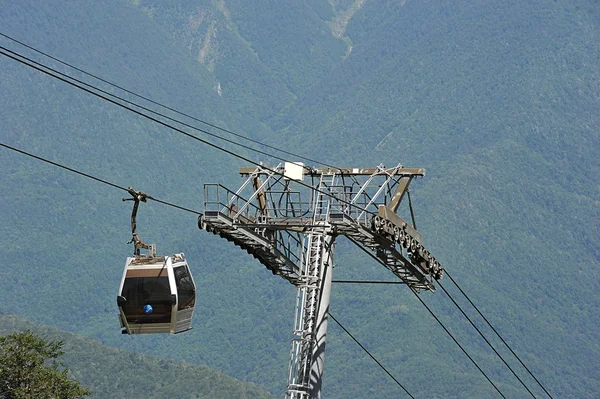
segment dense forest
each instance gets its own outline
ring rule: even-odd
[[[600,392],[600,296],[600,165],[597,154],[600,144],[600,4],[594,0],[507,2],[465,1],[312,0],[300,1],[184,0],[174,4],[149,0],[15,2],[0,0],[0,32],[128,89],[203,120],[273,146],[342,167],[373,167],[379,164],[427,168],[426,176],[411,185],[417,223],[425,242],[555,398],[595,398]],[[165,395],[190,396],[186,382],[214,380],[215,390],[240,389],[223,397],[264,397],[261,389],[226,378],[219,383],[208,368],[257,385],[277,397],[285,390],[295,298],[295,287],[276,277],[240,249],[197,228],[195,215],[155,203],[141,204],[137,226],[144,240],[156,243],[160,253],[185,252],[199,290],[193,331],[173,336],[121,336],[115,300],[125,258],[131,253],[130,206],[118,190],[0,148],[0,304],[0,333],[31,327],[22,317],[79,335],[71,339],[99,355],[93,365],[85,360],[85,350],[67,350],[69,368],[97,395],[116,372],[131,372],[128,361],[148,361],[145,372]],[[194,210],[203,211],[203,183],[221,183],[235,190],[241,182],[236,170],[244,163],[2,56],[0,71],[0,142]],[[404,286],[333,285],[332,312],[416,397],[465,398],[497,395],[490,385]],[[328,336],[323,392],[326,398],[398,398],[404,393],[338,326],[331,324]],[[486,346],[442,291],[420,294],[508,397],[524,397],[528,394]],[[342,279],[390,279],[392,275],[341,238],[336,246],[334,278]],[[0,45],[131,100],[136,98],[0,36]],[[272,165],[278,160],[202,136],[250,159]],[[130,374],[131,386],[113,385],[112,389],[148,389],[147,378]],[[538,397],[544,394],[512,358],[510,362]],[[218,135],[223,132],[163,109],[165,113]],[[113,362],[109,352],[130,360]],[[170,374],[157,381],[165,363]]]

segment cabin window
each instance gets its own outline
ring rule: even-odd
[[[158,277],[127,277],[124,283],[122,295],[126,298],[126,303],[122,308],[129,323],[170,323],[172,307],[171,300],[171,294],[169,284],[168,276],[160,276]],[[144,311],[144,306],[148,304],[152,307],[152,312],[147,315]]]
[[[177,290],[178,298],[178,310],[181,310],[194,307],[195,303],[195,287],[191,275],[187,266],[182,266],[174,268],[174,273]]]

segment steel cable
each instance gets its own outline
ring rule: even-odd
[[[1,32],[0,36],[4,37],[29,49],[81,73],[91,77],[116,88],[134,96],[166,109],[175,113],[186,117],[234,136],[279,152],[318,164],[330,167],[336,169],[340,169],[332,165],[291,152],[261,142],[219,126],[188,114],[139,94],[84,70],[62,60],[14,38]],[[275,155],[271,155],[279,160]],[[184,123],[179,121],[177,123]]]
[[[252,160],[246,157],[196,136],[185,131],[144,113],[138,110],[134,109],[85,87],[83,87],[65,78],[58,76],[47,70],[47,67],[40,67],[16,57],[21,57],[21,55],[15,56],[7,53],[3,50],[0,50],[0,54],[5,56],[29,67],[70,85],[95,96],[156,123],[167,128],[194,139],[204,144],[226,153],[265,170],[283,177],[283,173],[271,168],[266,167],[258,162]],[[376,213],[356,205],[346,200],[337,197],[332,194],[315,188],[301,181],[297,181],[298,184],[322,194],[335,199],[335,200],[365,212],[371,215],[375,215]]]
[[[548,391],[544,386],[535,376],[515,352],[483,314],[479,309],[472,301],[469,297],[462,289],[449,273],[446,270],[446,274],[452,282],[473,307],[486,323],[515,357],[519,362],[536,382],[544,391],[551,399],[553,399],[552,395]]]

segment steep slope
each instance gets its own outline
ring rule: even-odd
[[[134,3],[169,33],[205,68],[214,76],[214,85],[220,96],[225,96],[229,104],[262,122],[266,122],[284,107],[292,103],[298,95],[319,80],[341,62],[346,48],[345,42],[331,34],[329,20],[335,16],[332,5],[326,1],[299,2],[257,1],[251,3],[236,0],[206,1],[180,1],[176,6],[164,2],[145,0]]]
[[[35,324],[26,319],[10,315],[0,314],[0,335],[5,335],[20,331],[30,330],[49,340],[62,341],[65,354],[59,360],[69,369],[72,376],[93,392],[90,398],[116,398],[120,397],[135,398],[182,398],[186,397],[214,399],[219,398],[227,399],[236,398],[271,398],[272,396],[254,384],[238,381],[217,371],[204,366],[197,366],[187,363],[155,358],[128,351],[106,347],[97,341],[47,326]]]
[[[237,109],[247,113],[257,120],[264,120],[279,111],[280,107],[292,101],[293,97],[286,84],[276,77],[272,69],[265,65],[246,39],[241,36],[228,8],[228,3],[223,2],[199,1],[178,2],[177,6],[163,2],[141,1],[135,4],[154,21],[172,36],[173,40],[188,53],[188,56],[211,76],[212,84],[215,91]],[[255,101],[259,97],[262,101]]]

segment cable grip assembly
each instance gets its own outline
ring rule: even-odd
[[[147,198],[149,197],[145,192],[137,191],[130,187],[129,186],[127,191],[131,194],[132,198],[123,198],[122,201],[134,201],[131,217],[132,240],[127,243],[134,243],[134,255],[137,257],[143,256],[140,251],[142,249],[148,250],[148,257],[156,257],[156,248],[154,244],[145,244],[139,237],[137,231],[137,227],[136,218],[139,205],[140,202],[147,202]]]

